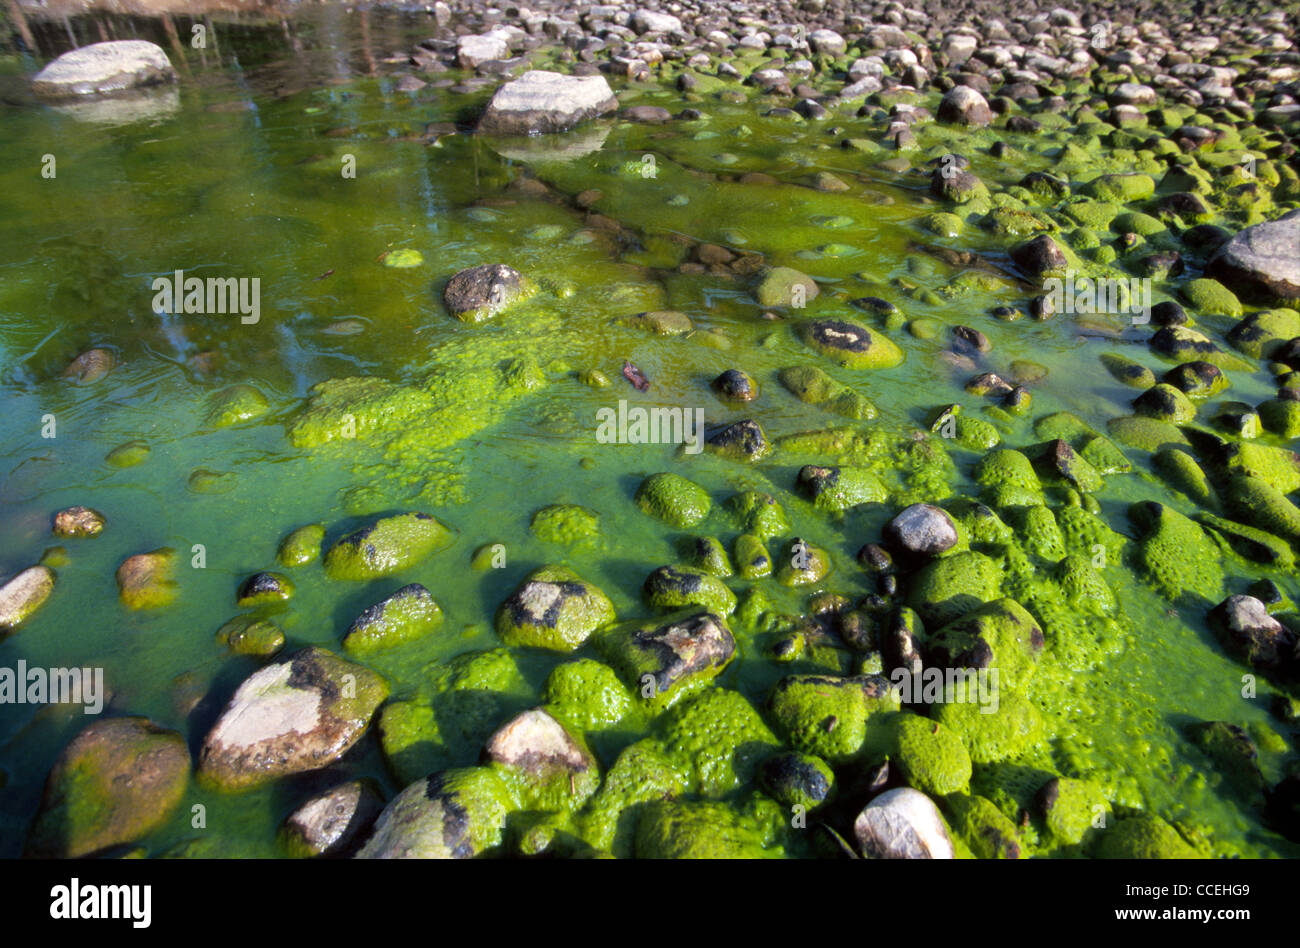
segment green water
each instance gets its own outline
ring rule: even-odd
[[[0,666],[103,666],[115,712],[144,714],[186,736],[194,753],[227,697],[257,663],[228,655],[213,633],[236,613],[234,590],[249,573],[274,567],[278,541],[295,526],[323,522],[330,540],[374,514],[414,508],[433,513],[459,533],[451,549],[390,580],[351,586],[327,580],[319,563],[291,571],[298,592],[277,616],[294,648],[316,643],[333,649],[361,609],[409,581],[427,585],[448,617],[438,634],[367,660],[394,683],[395,698],[415,695],[430,666],[469,650],[498,646],[491,615],[537,565],[561,561],[609,594],[621,618],[644,616],[640,585],[652,568],[675,561],[683,534],[639,513],[631,497],[645,474],[678,470],[712,492],[716,513],[693,531],[731,543],[738,531],[717,508],[735,490],[758,488],[781,499],[796,533],[832,551],[836,570],[820,587],[854,597],[871,590],[852,555],[893,513],[879,504],[830,520],[792,491],[799,460],[780,455],[753,467],[668,446],[597,443],[597,410],[628,403],[702,408],[709,426],[753,416],[772,437],[848,424],[907,431],[942,403],[982,404],[961,389],[970,374],[939,359],[944,343],[890,333],[908,355],[902,367],[873,373],[840,369],[805,348],[787,321],[762,320],[748,281],[677,272],[690,238],[755,252],[816,277],[823,291],[800,316],[846,314],[849,297],[882,295],[914,318],[977,326],[994,344],[981,367],[1004,373],[1015,358],[1046,366],[1031,412],[1002,433],[1008,446],[1033,444],[1032,419],[1066,408],[1101,430],[1136,394],[1107,375],[1097,356],[1117,350],[1162,371],[1145,346],[1081,335],[1074,320],[1000,322],[987,315],[998,304],[1024,305],[1024,288],[992,273],[955,270],[908,247],[917,241],[1000,255],[1008,244],[968,223],[960,238],[939,239],[919,225],[938,206],[926,193],[927,175],[885,170],[878,155],[847,152],[819,125],[762,117],[760,100],[728,103],[702,96],[707,120],[662,127],[615,124],[595,152],[563,160],[511,151],[465,134],[419,141],[426,124],[471,118],[490,92],[396,94],[392,79],[367,75],[355,21],[299,24],[309,41],[343,37],[347,55],[314,47],[294,57],[273,31],[243,30],[180,84],[178,109],[145,122],[107,126],[39,107],[6,107],[0,137],[0,397],[0,573],[28,567],[58,541],[70,551],[51,601],[0,646]],[[1266,697],[1242,699],[1242,667],[1224,655],[1202,621],[1210,602],[1170,604],[1118,564],[1104,572],[1122,604],[1123,647],[1083,670],[1045,653],[1033,695],[1055,736],[1043,753],[1061,772],[1094,778],[1116,799],[1198,828],[1221,855],[1294,855],[1296,848],[1266,828],[1179,731],[1193,719],[1271,728]],[[356,374],[411,381],[441,371],[455,390],[474,372],[522,355],[536,359],[550,383],[510,404],[467,403],[464,438],[449,444],[435,431],[294,450],[284,432],[316,382]],[[275,827],[323,778],[304,776],[231,797],[192,786],[168,826],[142,843],[148,855],[276,856]],[[17,856],[52,760],[87,719],[78,709],[0,707],[0,856]],[[189,275],[260,278],[261,321],[249,326],[234,316],[157,316],[149,281],[179,268]],[[541,284],[534,300],[480,326],[449,319],[439,300],[445,280],[462,267],[505,262]],[[182,553],[179,601],[157,612],[131,613],[119,603],[113,572],[124,557],[164,545]],[[781,367],[813,363],[875,400],[881,417],[857,424],[795,400],[776,379]],[[1133,500],[1156,499],[1190,515],[1196,506],[1149,475],[1149,456],[1126,449],[1136,473],[1109,476],[1098,500],[1111,528],[1132,535],[1124,511]],[[800,668],[765,660],[759,634],[734,621],[740,655],[719,680],[760,707],[773,681]],[[581,503],[601,516],[599,538],[564,549],[529,533],[532,512],[553,503]],[[214,395],[235,382],[256,386],[273,408],[255,423],[214,431],[204,422]],[[1050,165],[1051,136],[1005,135],[1022,153],[1001,163],[965,142],[981,178],[1002,181]],[[52,512],[77,503],[103,511],[109,524],[98,539],[56,541],[48,531]],[[647,309],[682,310],[696,326],[688,338],[655,338],[616,320]],[[757,378],[763,395],[747,409],[727,408],[710,393],[709,380],[735,366]],[[79,387],[58,376],[71,357],[96,345],[114,351],[118,365],[101,381]],[[331,775],[367,774],[397,792],[372,733]],[[594,187],[604,193],[592,209],[623,224],[622,237],[587,221],[566,199]],[[1229,398],[1256,401],[1272,394],[1266,373],[1233,372]],[[152,448],[143,464],[121,470],[104,463],[109,450],[137,439]],[[680,93],[647,84],[629,89],[625,104],[681,105]],[[968,476],[979,455],[953,447],[954,493],[977,493]],[[472,572],[471,552],[496,541],[507,549],[506,568]],[[419,22],[384,21],[389,53],[423,36]],[[565,657],[536,652],[519,656],[533,688]],[[803,613],[808,594],[759,581],[781,612]],[[226,492],[196,493],[189,480],[196,470],[231,474]],[[949,132],[928,125],[915,164],[946,152]],[[423,254],[420,267],[385,268],[378,258],[401,247]],[[844,193],[820,193],[803,185],[818,170],[849,182]],[[1229,560],[1230,592],[1269,571]],[[619,377],[629,359],[653,382],[640,394]],[[1278,780],[1285,756],[1262,749],[1261,768]],[[751,170],[774,176],[779,184],[741,184],[729,178]],[[606,767],[632,734],[597,744]],[[614,385],[594,390],[576,377],[600,369]],[[40,177],[42,155],[56,156],[57,177]],[[850,109],[838,125],[869,137]],[[205,568],[190,567],[195,544],[205,548]],[[206,827],[193,826],[193,805],[206,807]],[[356,178],[341,175],[346,155],[355,156]],[[41,437],[46,415],[56,419],[56,437]],[[341,320],[359,321],[360,333],[337,332]]]

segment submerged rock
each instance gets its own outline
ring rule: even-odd
[[[283,630],[279,626],[267,619],[249,615],[244,615],[230,620],[221,627],[216,634],[216,641],[230,650],[233,654],[268,657],[278,653],[286,642]]]
[[[600,76],[569,76],[541,70],[531,70],[520,77],[505,84],[496,91],[478,125],[478,130],[484,133],[506,135],[532,135],[565,131],[586,120],[616,111],[618,103],[605,79]]]
[[[54,588],[55,575],[52,570],[42,564],[24,570],[0,586],[0,633],[15,628],[32,615],[48,599]]]
[[[106,522],[104,515],[91,508],[79,505],[58,511],[54,516],[53,535],[64,538],[85,538],[97,536],[101,533]]]
[[[179,587],[173,577],[177,560],[176,550],[169,548],[160,548],[154,551],[130,556],[121,563],[116,573],[121,601],[129,608],[134,610],[160,608],[172,604],[179,592]]]
[[[306,801],[287,817],[280,831],[281,842],[292,857],[302,858],[342,854],[352,848],[367,834],[384,805],[378,787],[371,780],[353,780],[337,786]]]
[[[321,768],[340,758],[363,734],[374,711],[389,694],[388,682],[367,668],[343,660],[324,649],[311,647],[284,661],[269,665],[255,672],[241,684],[204,740],[198,770],[200,780],[221,790],[244,790],[283,776]]]
[[[143,40],[124,40],[96,43],[62,54],[38,73],[32,81],[32,89],[39,97],[56,99],[113,93],[140,87],[176,81],[176,74],[165,53],[159,46]]]
[[[285,601],[292,597],[295,585],[286,577],[275,572],[259,572],[247,578],[239,587],[236,597],[236,604],[241,607],[247,607]]]
[[[941,815],[929,797],[913,788],[899,788],[879,794],[859,813],[854,825],[855,836],[864,857],[875,859],[950,859],[955,857],[953,845]]]
[[[90,384],[104,377],[114,368],[116,360],[110,351],[100,348],[95,348],[82,353],[71,362],[64,371],[64,377],[73,379],[79,385]]]
[[[673,526],[681,528],[689,527],[699,523],[707,516],[711,508],[711,500],[707,491],[681,475],[669,472],[660,472],[647,477],[638,488],[634,500],[644,513],[654,516]]]
[[[40,857],[82,858],[116,845],[134,842],[165,824],[184,796],[190,773],[190,756],[182,736],[141,717],[100,719],[83,729],[61,753],[47,779],[39,815],[26,845],[29,853]]]

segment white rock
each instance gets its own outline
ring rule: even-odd
[[[8,630],[18,625],[45,602],[53,590],[54,573],[45,566],[37,565],[22,571],[0,587],[0,630]]]
[[[677,16],[646,10],[638,10],[631,18],[631,25],[639,34],[654,33],[666,33],[682,30],[682,22]]]
[[[461,68],[472,69],[487,61],[507,59],[509,52],[509,46],[503,35],[467,35],[460,38],[458,42],[457,58]]]
[[[493,134],[514,135],[551,133],[565,130],[593,117],[615,111],[618,104],[605,78],[600,76],[575,77],[541,70],[533,70],[499,88],[490,102],[478,126],[480,131]]]
[[[864,857],[887,859],[954,859],[953,846],[939,811],[926,795],[912,788],[900,788],[885,792],[872,800],[860,813],[855,821],[854,832]]]
[[[45,67],[33,80],[33,91],[42,97],[55,98],[119,92],[142,86],[174,81],[176,74],[164,51],[153,43],[140,40],[127,40],[97,43],[63,54]]]

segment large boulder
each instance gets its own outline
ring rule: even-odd
[[[139,87],[176,81],[176,74],[164,51],[153,43],[139,39],[98,43],[65,53],[46,66],[33,80],[32,89],[40,98],[55,99],[120,92]]]
[[[323,649],[311,647],[284,661],[263,667],[242,683],[203,742],[198,774],[204,782],[224,790],[243,790],[286,775],[322,768],[338,759],[361,738],[375,709],[388,696],[389,686],[380,676],[366,668],[345,661]]]
[[[164,824],[183,797],[189,780],[190,756],[182,735],[161,728],[143,717],[101,719],[84,728],[61,753],[47,779],[40,812],[27,844],[29,854],[45,857],[79,858],[115,846],[136,841]]]
[[[571,76],[540,70],[533,70],[500,87],[495,93],[478,125],[478,130],[489,134],[512,135],[532,135],[565,131],[588,119],[615,111],[619,105],[604,77],[598,76]]]
[[[1300,210],[1294,210],[1275,221],[1258,224],[1244,229],[1222,245],[1208,263],[1206,272],[1245,298],[1262,303],[1300,300]]]

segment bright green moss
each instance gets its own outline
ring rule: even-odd
[[[616,725],[626,717],[633,705],[632,697],[613,669],[603,663],[590,659],[580,659],[556,666],[548,677],[542,691],[542,700],[557,719],[570,723],[584,731],[605,729]]]
[[[319,558],[325,530],[322,524],[311,524],[296,529],[284,537],[278,548],[277,557],[281,565],[288,567],[306,565]]]
[[[662,859],[739,859],[780,858],[786,854],[781,847],[773,844],[771,833],[755,821],[746,819],[731,806],[704,802],[657,801],[646,805],[637,824],[635,849],[637,858]]]
[[[1016,859],[1021,857],[1022,847],[1016,825],[1001,812],[992,802],[980,796],[962,793],[950,795],[943,803],[950,816],[950,826],[953,832],[963,839],[975,857],[981,859]]]
[[[671,525],[683,528],[693,526],[705,518],[711,507],[711,501],[707,491],[680,475],[665,472],[652,475],[644,480],[637,491],[635,499],[638,506],[643,512],[663,520]]]
[[[381,602],[367,609],[355,620],[343,639],[343,648],[356,655],[369,655],[397,645],[417,640],[438,628],[443,622],[443,612],[426,588],[418,584],[409,584]]]
[[[545,542],[563,545],[569,545],[585,539],[593,538],[599,534],[599,515],[585,507],[571,504],[557,504],[544,507],[534,513],[530,522],[530,529],[533,534]]]
[[[1242,314],[1242,305],[1235,295],[1218,281],[1210,278],[1200,278],[1190,281],[1182,286],[1182,294],[1190,306],[1199,314],[1222,314],[1239,318]]]
[[[940,722],[902,711],[893,721],[893,744],[889,760],[896,765],[907,784],[934,798],[963,791],[969,786],[972,770],[971,760],[960,738]]]
[[[1094,851],[1095,857],[1106,859],[1177,859],[1200,858],[1200,853],[1186,843],[1174,828],[1161,818],[1152,814],[1142,814],[1117,821],[1106,829]]]
[[[743,694],[712,686],[674,708],[659,722],[667,754],[689,765],[694,791],[704,797],[719,798],[752,781],[758,764],[779,749],[779,741]]]
[[[936,709],[936,718],[961,738],[974,763],[990,763],[1018,756],[1029,749],[1043,744],[1049,736],[1041,714],[1036,706],[1017,692],[995,685],[993,700],[983,703],[977,699],[984,695],[975,687],[968,688],[964,700],[941,704]]]
[[[814,675],[798,675],[782,679],[773,689],[768,700],[768,707],[775,726],[790,746],[803,753],[814,754],[834,763],[881,752],[886,746],[888,713],[900,708],[899,696],[886,679],[877,676],[845,678]]]
[[[1291,450],[1253,442],[1237,442],[1225,446],[1220,458],[1219,469],[1227,477],[1240,474],[1255,477],[1278,491],[1287,494],[1300,489],[1300,456]]]
[[[1190,442],[1176,426],[1153,418],[1136,416],[1129,416],[1111,419],[1107,425],[1109,433],[1121,444],[1144,451],[1154,452],[1166,446],[1190,446]]]
[[[739,524],[742,530],[752,533],[765,541],[789,533],[791,528],[780,502],[770,495],[756,491],[744,491],[731,498],[727,503],[728,510]]]
[[[1180,491],[1203,506],[1211,506],[1215,505],[1214,492],[1205,473],[1188,452],[1178,448],[1166,447],[1159,450],[1152,459],[1155,470],[1170,487]]]
[[[1050,509],[1042,505],[1016,508],[1009,519],[1027,551],[1050,562],[1058,562],[1066,553],[1064,538]]]
[[[497,611],[495,625],[498,634],[507,645],[540,647],[560,651],[571,651],[581,645],[593,631],[613,621],[615,613],[612,603],[600,589],[582,580],[568,568],[560,566],[545,566],[531,573]]]
[[[904,362],[904,352],[889,338],[857,321],[848,319],[815,319],[800,323],[799,330],[801,337],[809,347],[845,367],[859,370],[892,368]]]
[[[227,387],[213,395],[206,421],[207,426],[213,428],[225,428],[263,416],[270,410],[270,404],[261,391],[250,385],[242,383]]]
[[[336,541],[326,554],[324,563],[326,572],[332,579],[362,581],[386,577],[414,566],[427,557],[449,546],[454,541],[454,535],[446,526],[428,514],[416,512],[378,519]]]
[[[1194,594],[1217,602],[1221,597],[1224,578],[1220,555],[1214,544],[1197,524],[1172,509],[1153,502],[1144,502],[1130,506],[1129,517],[1143,535],[1134,553],[1137,570],[1168,599],[1177,600],[1185,594]]]
[[[1300,541],[1300,510],[1282,493],[1261,479],[1245,475],[1236,475],[1229,480],[1223,491],[1225,506],[1232,515],[1250,525],[1293,542]]]
[[[718,578],[702,571],[684,567],[665,566],[655,570],[647,577],[642,589],[643,599],[653,608],[666,611],[672,611],[691,606],[699,606],[724,616],[729,615],[735,610],[736,601],[734,593]]]
[[[1030,613],[1014,599],[1002,598],[977,608],[942,626],[928,636],[928,650],[934,662],[941,666],[997,669],[999,689],[1014,689],[1034,674],[1038,654],[1044,643],[1043,631]]]
[[[939,558],[927,564],[913,578],[907,602],[929,624],[941,625],[998,598],[1001,580],[1001,569],[996,561],[978,552],[967,551]]]
[[[761,538],[751,533],[742,533],[736,539],[733,550],[736,566],[741,576],[747,579],[757,579],[770,575],[772,571],[772,561]]]
[[[1043,813],[1043,822],[1049,837],[1059,845],[1075,847],[1110,819],[1110,806],[1101,788],[1089,781],[1069,778],[1054,778],[1039,792],[1038,801]]]

